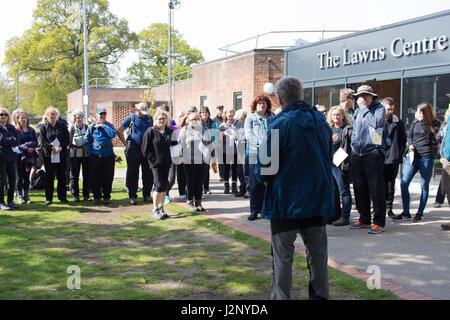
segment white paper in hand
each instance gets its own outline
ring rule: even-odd
[[[409,154],[410,165],[412,165],[414,161],[414,151],[410,151]]]
[[[336,167],[339,167],[342,163],[348,156],[348,154],[343,150],[345,149],[339,148],[334,154],[333,158],[333,162]]]
[[[52,150],[51,157],[51,163],[60,163],[60,153],[54,153]],[[54,147],[59,147],[60,145],[60,143],[58,139],[57,138],[50,144]]]

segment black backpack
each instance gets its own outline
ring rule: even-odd
[[[31,181],[31,185],[33,189],[45,189],[45,183],[46,173],[44,169],[39,169]]]

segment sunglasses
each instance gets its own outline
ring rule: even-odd
[[[7,117],[10,115],[3,113],[1,114],[0,115],[1,116]]]
[[[100,115],[106,115],[106,113],[100,113]]]

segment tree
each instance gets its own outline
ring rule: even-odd
[[[67,94],[80,88],[84,81],[84,39],[80,0],[39,0],[37,7],[33,13],[33,22],[31,28],[25,31],[21,37],[14,37],[8,41],[4,62],[9,68],[8,74],[12,76],[18,69],[20,74],[26,77],[26,81],[34,81],[37,87],[33,103],[35,113],[40,113],[50,105],[56,107],[63,112],[67,107]],[[87,22],[89,74],[91,78],[107,78],[120,57],[129,49],[130,43],[136,40],[137,36],[129,31],[127,20],[120,20],[109,11],[107,0],[87,0]]]
[[[136,84],[145,85],[158,85],[167,81],[161,79],[168,76],[168,57],[162,56],[168,53],[168,24],[158,23],[154,23],[147,28],[140,32],[135,49],[138,53],[139,61],[131,65],[127,70],[132,82]],[[172,52],[181,55],[173,60],[173,67],[172,69],[174,74],[185,72],[191,70],[191,66],[204,61],[201,51],[195,48],[191,48],[178,31],[172,30]],[[187,75],[182,75],[175,78],[178,80],[187,78]]]

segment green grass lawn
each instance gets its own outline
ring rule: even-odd
[[[33,204],[21,206],[19,210],[0,213],[0,299],[220,299],[270,299],[271,269],[270,243],[235,230],[200,214],[188,214],[181,205],[173,204],[166,206],[171,216],[168,220],[154,221],[150,214],[152,206],[129,206],[127,193],[123,185],[115,184],[113,188],[112,203],[107,206],[96,206],[85,203],[54,204],[49,207],[43,205],[45,199],[43,191],[32,191]],[[329,277],[332,299],[398,299],[392,293],[382,290],[369,290],[364,282],[330,268]],[[295,255],[292,293],[294,299],[307,299],[308,275],[307,265],[304,256]],[[71,275],[67,271],[70,266],[78,266],[81,272],[81,290],[69,290],[66,283]]]

